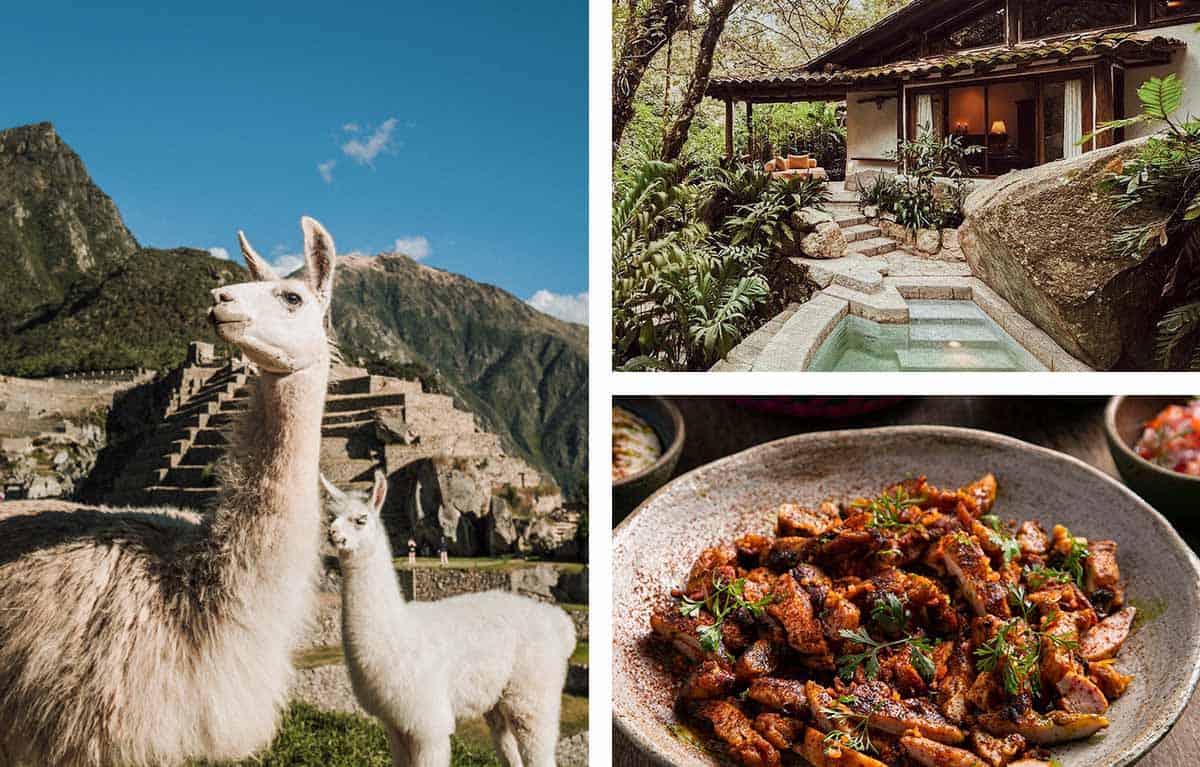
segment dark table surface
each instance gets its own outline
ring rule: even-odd
[[[1064,452],[1080,459],[1114,476],[1118,475],[1105,443],[1103,420],[1104,398],[991,398],[949,397],[905,400],[874,413],[839,419],[795,418],[772,413],[761,413],[744,407],[744,400],[687,398],[674,398],[685,417],[687,436],[677,473],[682,473],[716,459],[777,438],[810,431],[907,424],[927,424],[971,427],[1002,433]],[[1139,763],[1139,767],[1182,767],[1200,764],[1200,696],[1196,696],[1167,737]],[[653,764],[613,728],[613,763],[619,767],[646,767]]]

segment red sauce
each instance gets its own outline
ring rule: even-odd
[[[1135,449],[1139,456],[1162,467],[1187,475],[1200,476],[1200,398],[1185,405],[1172,405],[1160,412],[1154,419],[1147,423]]]

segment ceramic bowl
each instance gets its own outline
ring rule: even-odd
[[[1154,464],[1140,457],[1133,449],[1141,435],[1144,425],[1170,404],[1183,404],[1187,397],[1137,397],[1117,396],[1110,400],[1105,412],[1105,429],[1110,451],[1122,478],[1134,491],[1178,526],[1191,532],[1200,531],[1200,477],[1185,475]]]
[[[1123,485],[1077,459],[1000,435],[950,427],[912,426],[799,435],[756,447],[705,466],[674,480],[641,505],[613,534],[613,708],[615,724],[637,747],[658,763],[686,767],[717,767],[718,759],[674,733],[677,722],[672,700],[677,683],[651,652],[649,615],[685,577],[693,561],[703,548],[748,532],[771,533],[777,505],[789,500],[813,505],[824,499],[876,494],[887,482],[912,474],[926,474],[935,486],[962,486],[990,470],[1000,482],[996,513],[1007,519],[1038,519],[1046,524],[1063,523],[1083,537],[1116,540],[1129,602],[1140,608],[1144,620],[1120,653],[1119,668],[1137,676],[1126,695],[1112,704],[1109,729],[1087,740],[1053,749],[1063,764],[1116,767],[1133,764],[1166,734],[1192,696],[1200,665],[1200,563],[1165,519]]]
[[[613,509],[614,523],[618,523],[642,502],[671,478],[678,463],[685,437],[685,426],[681,411],[672,403],[663,397],[615,397],[612,405],[622,407],[645,421],[657,434],[663,447],[663,453],[656,462],[644,470],[613,483]]]

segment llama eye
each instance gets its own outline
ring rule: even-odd
[[[301,305],[303,301],[299,294],[292,292],[284,292],[282,295],[283,300],[291,307],[297,307]]]
[[[360,526],[364,526],[366,523],[366,517],[359,517],[355,519],[356,525]]]

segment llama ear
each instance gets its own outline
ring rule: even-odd
[[[381,512],[386,497],[388,485],[386,476],[382,470],[376,469],[374,476],[374,481],[371,499],[371,505],[376,513]]]
[[[280,279],[270,264],[257,253],[249,243],[243,232],[240,229],[237,233],[241,250],[251,275],[258,281],[275,281]]]
[[[320,474],[320,480],[327,493],[334,498],[341,499],[345,499],[345,494],[328,480],[323,474]]]
[[[334,242],[322,225],[314,219],[305,216],[300,220],[304,238],[307,284],[327,308],[331,296],[335,256]]]

